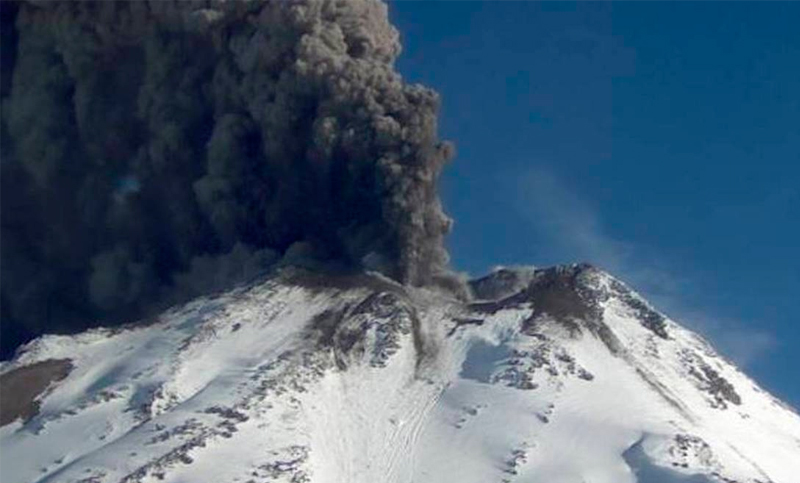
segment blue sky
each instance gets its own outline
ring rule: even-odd
[[[670,315],[708,336],[715,345],[774,393],[800,408],[800,255],[800,28],[800,2],[703,3],[642,3],[427,2],[403,1],[390,4],[392,19],[402,34],[404,52],[397,66],[407,79],[434,87],[442,96],[441,134],[457,144],[458,155],[442,177],[444,205],[457,222],[449,242],[455,268],[478,275],[501,263],[545,265],[587,260],[607,269],[632,285]]]

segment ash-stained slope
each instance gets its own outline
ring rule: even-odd
[[[502,270],[471,284],[478,298],[467,304],[436,291],[405,287],[375,274],[325,275],[287,268],[255,283],[173,309],[144,324],[117,329],[98,329],[74,336],[46,336],[33,342],[2,368],[2,381],[52,360],[69,361],[69,374],[32,397],[37,409],[0,428],[0,478],[7,483],[44,482],[415,482],[661,483],[666,482],[793,483],[800,472],[800,418],[717,354],[705,341],[660,313],[620,281],[586,264],[542,269]]]

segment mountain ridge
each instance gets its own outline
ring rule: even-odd
[[[800,469],[800,417],[716,353],[707,341],[663,315],[624,283],[589,264],[542,268],[501,269],[470,283],[476,299],[466,303],[442,291],[407,287],[374,273],[328,275],[288,267],[252,283],[172,309],[146,324],[113,329],[96,329],[74,336],[45,336],[23,347],[14,359],[0,366],[1,378],[47,360],[69,360],[69,374],[32,398],[39,412],[0,427],[0,457],[4,482],[213,481],[361,482],[372,481],[623,482],[655,483],[636,476],[659,474],[666,481],[790,483]]]

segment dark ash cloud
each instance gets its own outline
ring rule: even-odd
[[[92,325],[130,321],[169,303],[220,288],[283,257],[315,257],[377,269],[414,286],[432,283],[445,276],[447,259],[442,240],[452,224],[443,211],[434,185],[453,148],[437,139],[438,96],[427,87],[405,84],[392,65],[400,50],[398,34],[388,21],[386,5],[376,0],[55,2],[34,1],[2,3],[2,173],[2,345],[4,356],[24,339],[46,332],[78,330]]]

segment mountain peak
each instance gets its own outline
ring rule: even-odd
[[[602,305],[612,297],[627,307],[642,324],[660,338],[665,339],[669,337],[667,330],[666,317],[657,311],[639,295],[618,279],[588,263],[580,263],[544,268],[525,267],[514,269],[503,268],[470,283],[477,298],[486,300],[475,303],[475,307],[491,310],[527,303],[532,304],[533,310],[529,324],[543,317],[550,317],[566,325],[573,331],[579,330],[579,323],[588,324],[593,330],[608,333],[608,328],[604,326]]]
[[[47,336],[37,340],[0,368],[2,387],[25,371],[58,370],[40,374],[44,383],[29,392],[29,403],[0,426],[0,460],[4,482],[77,482],[223,481],[305,483],[420,482],[637,482],[637,475],[661,474],[666,482],[741,483],[792,483],[800,470],[800,419],[717,354],[701,338],[659,313],[625,284],[589,264],[503,269],[470,283],[477,300],[463,303],[434,290],[405,287],[372,273],[328,274],[286,269],[246,286],[171,309],[148,323],[113,330],[99,329],[72,336]]]

